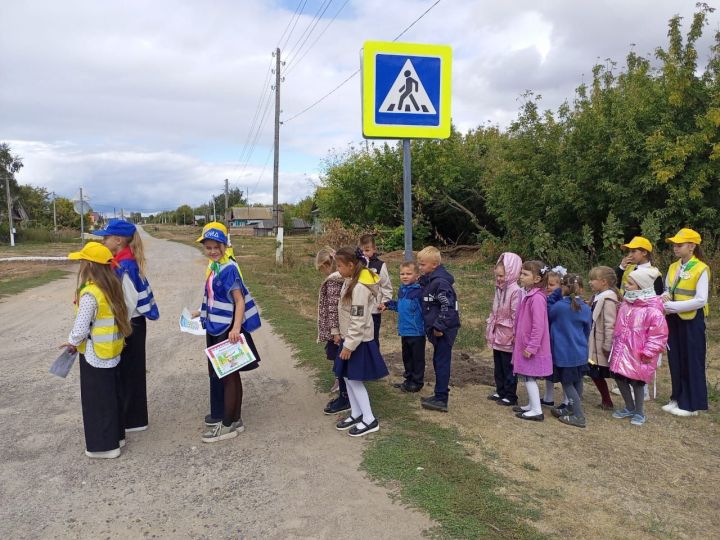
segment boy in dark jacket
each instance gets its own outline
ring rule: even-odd
[[[423,312],[426,335],[434,348],[433,357],[433,364],[436,380],[434,396],[421,399],[421,406],[426,409],[447,412],[452,349],[460,324],[456,293],[453,287],[454,277],[442,266],[440,251],[434,247],[426,247],[418,253],[417,258],[420,271],[422,275],[419,281],[423,288]]]
[[[422,302],[423,292],[422,287],[418,284],[419,272],[417,264],[407,260],[400,265],[400,279],[401,283],[397,301],[391,300],[384,303],[386,309],[398,312],[398,333],[401,337],[403,363],[405,368],[404,375],[404,382],[393,385],[404,392],[418,392],[424,385],[425,359],[425,335]]]

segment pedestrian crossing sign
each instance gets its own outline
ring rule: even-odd
[[[450,109],[451,101],[451,68],[452,52],[450,46],[369,41],[364,43],[362,61],[362,114],[363,136],[367,138],[431,138],[440,139],[449,137],[451,121]]]

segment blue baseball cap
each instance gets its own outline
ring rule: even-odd
[[[92,233],[97,236],[108,236],[112,235],[124,237],[132,237],[136,231],[136,226],[133,224],[119,218],[111,218],[108,222],[105,228],[97,230]]]
[[[201,237],[197,241],[202,243],[206,240],[212,240],[228,245],[228,240],[226,235],[223,231],[218,228],[209,228],[203,232]]]

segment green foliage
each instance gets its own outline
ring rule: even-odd
[[[180,205],[175,212],[176,224],[188,225],[193,223],[194,219],[194,215],[193,210],[189,205]]]
[[[515,121],[505,130],[481,127],[464,135],[454,130],[444,141],[412,141],[413,215],[428,227],[427,239],[441,243],[479,241],[494,251],[496,238],[524,255],[560,263],[562,258],[594,263],[605,258],[629,237],[642,233],[655,242],[684,226],[708,230],[720,229],[720,30],[715,35],[707,66],[699,66],[697,46],[712,8],[700,3],[684,36],[680,16],[669,20],[667,46],[655,49],[655,60],[630,51],[622,67],[609,60],[592,68],[592,80],[578,87],[574,97],[554,111],[541,110],[541,97],[527,91]],[[400,143],[356,148],[329,158],[316,195],[321,215],[366,227],[390,228],[390,244],[397,245],[402,217],[402,151]]]

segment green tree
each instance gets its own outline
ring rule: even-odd
[[[187,204],[179,206],[175,212],[175,220],[177,224],[188,225],[194,223],[194,218],[193,209]]]

